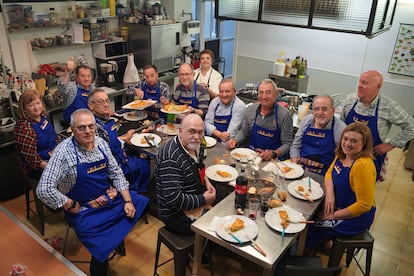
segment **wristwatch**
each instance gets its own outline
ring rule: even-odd
[[[274,151],[272,151],[272,159],[276,159],[278,156],[276,152]]]
[[[67,209],[70,210],[76,207],[77,201],[73,200],[72,201],[72,202],[69,208]]]

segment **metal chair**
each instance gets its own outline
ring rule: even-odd
[[[189,256],[193,251],[194,239],[194,235],[181,235],[173,233],[164,226],[158,230],[157,246],[156,251],[155,261],[154,268],[154,276],[158,276],[157,269],[161,266],[167,263],[172,260],[174,260],[175,275],[186,275],[186,267],[189,260]],[[162,242],[168,249],[174,253],[174,257],[167,260],[160,264],[158,264],[159,257],[161,244]],[[211,255],[209,249],[207,249],[207,255],[209,263],[211,275],[214,276],[212,265],[212,260]]]
[[[322,262],[319,256],[310,257],[296,256],[284,256],[277,266],[275,271],[273,275],[282,276],[300,276],[304,275],[309,276],[339,276],[342,270],[342,267],[323,267]]]
[[[333,240],[333,244],[329,258],[328,267],[332,267],[340,265],[341,260],[344,253],[346,252],[346,265],[348,268],[353,258],[355,260],[359,268],[364,275],[369,275],[371,266],[374,239],[368,230],[366,230],[358,235],[352,237],[344,238],[337,238]],[[366,249],[366,257],[365,272],[355,257],[361,249]]]

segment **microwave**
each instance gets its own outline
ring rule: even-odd
[[[95,58],[105,59],[117,57],[125,55],[129,54],[128,53],[128,43],[125,41],[117,41],[115,42],[111,42],[97,43],[93,44],[93,54]]]

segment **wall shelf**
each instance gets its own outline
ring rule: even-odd
[[[97,41],[92,41],[81,43],[74,43],[66,45],[58,45],[50,47],[43,47],[45,48],[34,46],[32,44],[32,50],[35,51],[45,51],[53,49],[59,49],[63,48],[79,46],[83,46],[92,44],[97,43],[105,42],[108,40],[95,40]]]

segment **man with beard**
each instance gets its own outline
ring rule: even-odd
[[[199,115],[203,118],[207,112],[210,100],[210,97],[205,87],[200,84],[197,84],[197,82],[194,78],[194,70],[191,64],[186,63],[182,63],[178,69],[178,75],[180,84],[176,88],[172,96],[172,100],[177,104],[187,104],[190,108],[190,113],[195,113]]]
[[[162,104],[166,104],[170,99],[170,95],[169,86],[164,82],[160,82],[158,76],[158,71],[155,65],[146,65],[143,69],[145,79],[138,82],[136,84],[133,91],[135,96],[136,96],[140,99],[144,99],[145,100],[149,99],[158,101]]]
[[[213,204],[216,197],[216,190],[207,178],[201,177],[201,167],[198,162],[198,151],[202,139],[204,135],[204,125],[200,116],[196,114],[188,114],[181,122],[178,135],[165,144],[157,156],[155,166],[155,178],[159,217],[170,231],[180,234],[192,234],[191,225],[194,220],[201,215],[204,206]]]
[[[290,150],[290,157],[292,162],[298,163],[302,164],[305,169],[309,171],[324,175],[334,158],[334,152],[340,141],[341,134],[346,125],[343,121],[334,116],[335,111],[333,97],[322,95],[314,98],[313,103],[313,113],[305,117],[302,121],[296,134]]]

